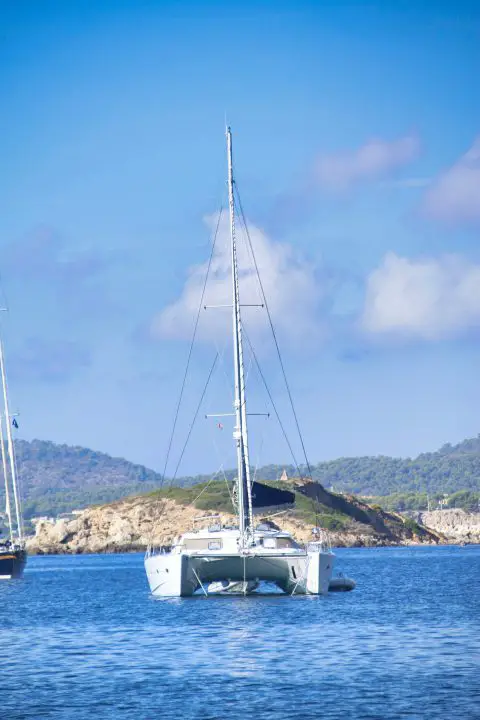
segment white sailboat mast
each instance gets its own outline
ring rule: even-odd
[[[2,462],[2,466],[5,484],[5,510],[7,517],[9,529],[10,541],[13,543],[14,538],[13,533],[11,513],[10,492],[8,478],[8,472],[4,439],[3,430],[3,417],[0,413],[0,443]]]
[[[3,343],[0,337],[0,370],[2,385],[6,427],[8,452],[12,484],[14,499],[18,540],[23,541],[23,527],[20,508],[20,502],[18,488],[14,449],[10,424],[10,414],[9,410],[7,385],[4,358]]]
[[[233,312],[233,339],[235,394],[234,405],[236,420],[233,437],[236,443],[237,452],[238,492],[238,513],[241,545],[245,545],[246,535],[249,528],[253,527],[253,521],[248,443],[247,415],[246,408],[244,365],[243,354],[242,331],[239,290],[237,252],[235,226],[235,207],[233,185],[232,138],[231,130],[228,126],[226,133],[227,138],[228,172],[228,190],[231,240]]]

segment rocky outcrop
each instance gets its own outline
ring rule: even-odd
[[[451,543],[465,542],[480,543],[480,513],[467,512],[461,509],[446,509],[439,510],[411,513],[411,516],[418,522],[437,532],[442,533]]]
[[[42,554],[71,553],[92,553],[142,551],[149,545],[157,546],[171,543],[175,536],[192,528],[195,519],[202,515],[201,511],[191,505],[183,505],[172,500],[153,495],[130,498],[110,504],[88,508],[72,520],[42,521],[37,522],[35,536],[28,540],[28,552]],[[332,544],[337,547],[355,547],[442,542],[442,537],[411,521],[406,523],[401,517],[383,513],[374,523],[366,518],[364,523],[353,518],[347,529],[329,533]],[[301,542],[311,540],[311,525],[295,517],[295,513],[290,510],[282,514],[281,527],[290,532]],[[230,513],[220,513],[219,520],[227,525],[236,519]],[[370,507],[362,505],[362,511],[379,514]]]
[[[33,553],[47,554],[54,553],[94,553],[144,550],[149,544],[156,545],[169,543],[178,532],[177,528],[192,528],[193,519],[200,512],[188,506],[182,506],[170,500],[160,500],[146,496],[129,499],[105,505],[88,508],[71,521],[59,520],[55,521],[43,520],[36,524],[35,536],[29,539],[27,543],[28,550]]]

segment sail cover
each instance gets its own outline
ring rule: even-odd
[[[293,492],[279,489],[254,481],[252,485],[252,507],[255,514],[262,512],[266,508],[278,507],[282,509],[289,506],[293,506],[295,502],[295,496]]]

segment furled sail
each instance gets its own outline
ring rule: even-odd
[[[258,514],[262,512],[267,508],[270,510],[277,507],[281,510],[294,505],[295,501],[295,496],[293,492],[283,490],[254,481],[252,484],[252,505],[254,514]]]

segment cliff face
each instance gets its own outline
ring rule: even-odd
[[[169,542],[178,533],[177,528],[190,528],[196,515],[201,514],[195,509],[167,500],[157,501],[147,497],[139,497],[101,506],[89,507],[73,520],[41,521],[36,524],[35,536],[29,539],[27,545],[29,551],[35,553],[94,553],[132,551],[145,549],[149,544],[157,545]]]
[[[48,554],[53,553],[90,553],[142,551],[150,544],[154,545],[169,544],[175,536],[192,528],[194,518],[208,514],[192,506],[153,496],[144,496],[127,499],[106,505],[88,508],[73,520],[41,521],[37,523],[35,536],[28,540],[28,550],[32,553]],[[405,524],[400,517],[378,513],[368,506],[361,506],[374,516],[375,522],[352,519],[346,530],[329,532],[332,545],[337,547],[370,546],[442,542],[442,537],[423,527]],[[282,528],[290,532],[301,542],[310,541],[312,525],[295,517],[294,511],[289,511],[279,516],[278,521]],[[219,515],[221,522],[228,524],[233,522],[235,517],[222,511]]]
[[[454,543],[459,542],[465,542],[480,543],[480,513],[473,513],[467,512],[461,509],[446,509],[427,512],[420,512],[412,513],[412,517],[421,523],[438,532],[443,534],[448,540]]]

